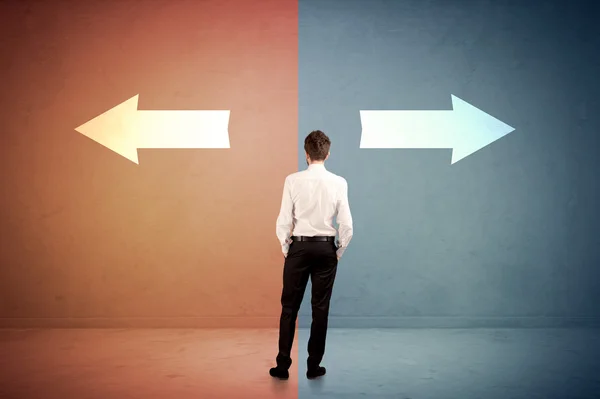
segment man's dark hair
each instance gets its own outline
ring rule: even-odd
[[[315,130],[310,133],[305,139],[304,144],[304,148],[307,153],[312,161],[323,161],[327,156],[329,152],[330,148],[331,142],[327,135],[320,130]]]

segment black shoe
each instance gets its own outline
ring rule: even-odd
[[[281,379],[286,380],[289,378],[289,371],[278,367],[275,367],[270,369],[269,374],[273,377]]]
[[[310,379],[314,379],[322,376],[326,374],[326,367],[322,367],[318,366],[320,367],[308,369],[306,373],[307,378]]]

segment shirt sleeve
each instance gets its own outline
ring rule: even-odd
[[[346,180],[344,179],[341,193],[337,205],[337,213],[338,233],[339,237],[338,244],[337,256],[341,257],[351,240],[353,235],[353,222],[350,210],[348,195],[348,185]]]
[[[291,194],[291,184],[289,176],[288,176],[285,181],[284,185],[280,211],[276,223],[276,234],[281,246],[283,254],[287,255],[291,242],[291,238],[293,227],[293,202]]]

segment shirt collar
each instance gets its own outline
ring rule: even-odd
[[[326,170],[324,164],[309,164],[307,170]]]

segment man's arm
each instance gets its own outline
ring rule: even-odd
[[[279,215],[276,224],[276,234],[280,242],[284,256],[286,257],[291,243],[291,237],[293,226],[293,203],[291,195],[291,188],[289,175],[285,180],[281,205]]]
[[[346,180],[344,179],[342,191],[338,201],[337,216],[337,222],[339,226],[338,231],[339,237],[337,255],[339,260],[353,237],[353,222],[350,210],[348,196],[348,185]]]

